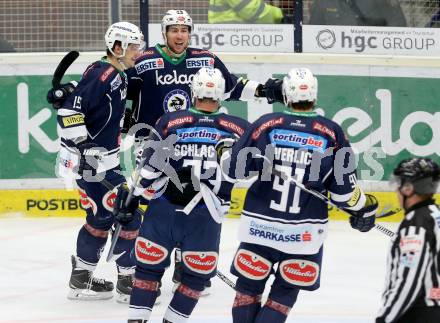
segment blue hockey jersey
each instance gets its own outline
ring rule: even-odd
[[[60,174],[64,177],[78,162],[78,152],[74,149],[78,143],[95,143],[104,151],[98,165],[99,172],[114,168],[119,166],[119,148],[121,141],[121,130],[125,108],[128,81],[126,74],[112,66],[104,57],[102,60],[95,62],[88,66],[74,92],[67,98],[62,107],[58,112],[57,120],[61,130],[61,148],[59,156]]]
[[[222,73],[226,82],[225,99],[237,100],[241,98],[245,100],[253,98],[258,83],[237,77],[231,74],[219,58],[209,51],[189,47],[179,59],[171,58],[164,50],[160,44],[149,48],[136,60],[135,67],[127,70],[129,81],[129,99],[139,99],[140,108],[135,111],[133,116],[137,123],[144,123],[153,126],[158,118],[165,113],[189,109],[191,105],[191,97],[190,84],[195,73],[202,67],[209,67],[218,68]],[[137,136],[146,135],[146,131]]]
[[[306,186],[324,194],[330,193],[331,199],[338,205],[357,211],[365,205],[365,196],[356,181],[355,161],[353,152],[340,126],[334,122],[313,112],[296,113],[289,111],[267,114],[255,121],[232,149],[230,164],[227,175],[231,178],[240,180],[253,175],[257,175],[256,179],[249,188],[245,201],[240,226],[240,237],[242,241],[269,246],[287,253],[312,254],[318,252],[327,233],[328,213],[327,204],[296,186],[291,181],[285,180],[278,174],[283,173]]]
[[[237,138],[243,135],[249,124],[246,120],[219,112],[211,113],[202,112],[191,107],[189,110],[174,112],[162,116],[155,127],[157,134],[155,142],[160,142],[160,145],[146,144],[148,148],[144,150],[145,165],[141,172],[141,187],[136,189],[135,194],[140,195],[145,194],[145,189],[154,183],[165,177],[171,180],[165,193],[166,198],[171,199],[173,203],[184,205],[188,203],[200,189],[199,183],[206,185],[212,193],[224,200],[229,202],[232,187],[231,183],[224,181],[218,163],[215,146],[222,138]],[[176,175],[182,186],[183,192],[177,191],[179,184],[175,185]],[[160,150],[169,152],[169,154],[160,156]]]

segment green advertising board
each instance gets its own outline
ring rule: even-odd
[[[319,87],[317,107],[319,112],[341,124],[352,144],[359,153],[359,178],[366,180],[384,181],[388,179],[393,168],[398,160],[412,155],[430,157],[438,160],[440,155],[440,80],[435,78],[352,76],[318,75]],[[23,76],[0,76],[0,97],[2,104],[0,135],[1,156],[0,161],[0,179],[54,178],[55,161],[58,148],[58,139],[56,123],[56,113],[46,102],[46,93],[50,85],[51,76],[27,75]],[[249,110],[257,108],[251,102],[224,102],[231,113],[246,118]],[[274,104],[273,109],[278,112],[283,109],[282,104]],[[73,75],[63,80],[78,79],[78,75]],[[281,74],[274,74],[276,78]]]

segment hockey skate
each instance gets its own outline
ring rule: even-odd
[[[118,296],[116,300],[118,303],[125,304],[129,304],[130,300],[130,296],[132,291],[133,285],[134,276],[135,275],[131,274],[126,275],[118,273],[118,278],[116,287],[116,291],[118,294]],[[159,283],[159,288],[157,292],[157,297],[154,305],[158,305],[160,302],[158,299],[161,294],[161,289],[160,291],[161,283]]]
[[[67,298],[73,300],[104,300],[109,299],[113,297],[113,283],[103,279],[99,279],[93,276],[93,272],[85,269],[79,268],[76,265],[76,256],[71,256],[72,264],[72,271],[69,283],[70,290]]]
[[[127,304],[129,303],[133,284],[133,276],[132,274],[126,275],[118,274],[118,278],[116,286],[116,291],[118,295],[116,300],[118,303]]]

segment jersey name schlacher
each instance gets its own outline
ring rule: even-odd
[[[198,182],[203,183],[213,193],[224,201],[229,201],[232,187],[231,183],[223,180],[221,171],[218,164],[217,153],[215,147],[219,140],[226,138],[236,138],[241,136],[249,125],[247,121],[240,118],[222,113],[204,113],[192,108],[187,110],[163,115],[158,122],[155,129],[162,139],[174,136],[174,141],[168,161],[170,166],[176,173],[185,189],[180,197],[180,201],[187,199],[186,204],[200,189]],[[146,150],[145,166],[141,172],[142,179],[140,188],[136,190],[135,195],[141,195],[145,193],[145,189],[163,177],[169,177],[173,175],[162,170],[155,170],[152,162],[154,151]],[[164,197],[172,195],[174,184],[170,181]],[[188,191],[190,196],[185,196]]]

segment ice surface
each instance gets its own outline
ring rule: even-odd
[[[24,218],[19,215],[0,218],[0,322],[26,322],[119,323],[126,322],[127,305],[118,304],[115,300],[82,302],[67,300],[68,282],[71,268],[70,255],[74,253],[77,232],[85,220],[80,218]],[[373,322],[379,305],[380,297],[384,281],[386,256],[390,238],[375,230],[362,234],[350,228],[348,222],[337,221],[331,222],[329,236],[325,244],[321,288],[313,292],[301,292],[286,322],[297,323],[362,323]],[[201,298],[189,322],[200,323],[221,323],[232,322],[230,311],[234,296],[233,290],[219,279],[214,277],[210,296]],[[229,274],[229,266],[238,243],[236,231],[238,226],[238,219],[227,219],[223,226],[219,268],[222,272],[235,281],[234,277]],[[171,281],[172,267],[166,273],[163,280],[161,303],[154,308],[150,323],[160,323],[171,296],[172,285]],[[114,263],[106,263],[102,258],[96,273],[97,277],[116,280],[116,269]],[[396,225],[387,224],[391,229],[395,229]]]

